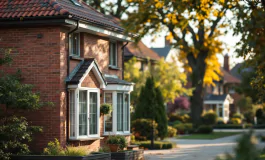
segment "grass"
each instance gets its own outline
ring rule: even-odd
[[[207,140],[211,140],[225,137],[234,135],[239,134],[241,133],[239,132],[214,132],[210,134],[195,134],[184,136],[180,136],[176,138],[181,139],[198,139]]]
[[[263,155],[260,155],[260,160],[265,160],[265,154],[261,154]]]

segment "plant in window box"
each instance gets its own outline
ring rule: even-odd
[[[105,103],[101,105],[100,108],[100,112],[102,115],[109,114],[111,112],[112,106],[109,104]]]
[[[126,147],[127,143],[127,142],[124,136],[118,135],[112,135],[114,136],[109,136],[106,142],[109,146],[111,152],[117,152],[118,150],[122,150]]]

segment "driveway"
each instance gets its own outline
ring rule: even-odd
[[[145,154],[145,159],[148,160],[157,160],[161,159],[176,160],[195,160],[193,159],[200,160],[214,160],[216,156],[221,155],[225,153],[232,153],[234,148],[236,144],[236,139],[241,135],[233,135],[235,136],[231,136],[217,139],[213,140],[195,140],[173,139],[168,139],[169,141],[177,143],[177,148],[176,148],[169,150],[146,150],[144,154]],[[260,144],[259,143],[260,147],[264,147],[264,144]]]

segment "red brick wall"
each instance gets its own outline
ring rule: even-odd
[[[93,71],[90,71],[88,75],[84,80],[81,85],[83,87],[96,88],[100,88],[100,84],[94,74]]]
[[[43,126],[43,133],[39,134],[35,138],[32,144],[32,149],[41,149],[46,146],[48,142],[54,140],[54,138],[58,138],[62,143],[64,129],[61,127],[65,124],[65,119],[62,112],[65,106],[62,105],[60,101],[63,101],[65,95],[63,87],[64,87],[63,80],[64,74],[61,69],[64,58],[61,54],[60,49],[60,27],[51,27],[34,28],[0,29],[0,48],[13,48],[13,55],[12,53],[13,61],[11,67],[2,67],[6,72],[13,73],[18,69],[22,70],[23,83],[34,85],[34,91],[40,92],[42,102],[43,101],[49,101],[54,103],[54,107],[44,107],[37,111],[27,112],[23,114],[33,125],[38,125]],[[37,34],[42,34],[43,38],[37,38]]]

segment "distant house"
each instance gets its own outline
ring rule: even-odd
[[[142,71],[147,70],[148,68],[148,62],[150,62],[152,66],[153,65],[160,59],[160,57],[156,52],[149,48],[141,41],[137,43],[130,42],[125,48],[124,53],[124,58],[125,62],[129,61],[130,59],[134,57],[137,59],[137,63],[136,66]]]
[[[224,61],[224,65],[222,69],[221,67],[222,75],[221,80],[217,82],[216,80],[215,85],[216,86],[209,86],[205,88],[206,94],[205,93],[204,106],[204,110],[213,110],[217,112],[218,117],[223,118],[224,121],[228,121],[230,116],[234,113],[239,112],[240,112],[238,105],[237,107],[237,102],[240,98],[239,94],[235,92],[235,87],[239,85],[241,82],[241,80],[235,76],[231,74],[230,70],[229,61],[229,56],[225,54]]]

